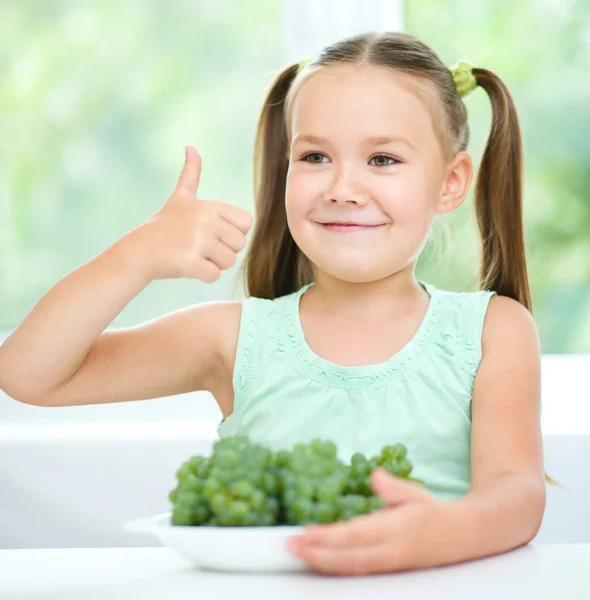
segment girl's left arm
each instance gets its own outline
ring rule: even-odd
[[[314,569],[329,573],[357,574],[415,569],[461,562],[507,551],[526,544],[534,538],[540,527],[545,507],[545,491],[540,413],[540,349],[536,326],[530,312],[516,301],[504,296],[493,296],[487,311],[482,338],[482,358],[475,380],[472,401],[472,472],[471,491],[458,501],[441,501],[419,486],[393,477],[383,471],[374,472],[373,487],[388,505],[384,510],[346,522],[308,528],[303,535],[291,540],[290,548]]]
[[[542,438],[540,419],[540,349],[536,325],[529,311],[515,300],[502,296],[495,296],[491,299],[485,320],[482,338],[483,357],[475,380],[472,403],[472,474],[471,491],[462,499],[450,505],[451,521],[455,521],[455,531],[449,551],[457,560],[474,558],[507,551],[530,542],[539,531],[544,513],[546,493],[544,478]]]

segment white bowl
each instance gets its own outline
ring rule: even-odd
[[[130,532],[154,534],[164,545],[170,547],[200,568],[221,571],[254,572],[286,572],[303,571],[307,568],[304,562],[290,553],[286,546],[287,539],[304,531],[301,526],[239,527],[175,526],[170,523],[171,512],[154,516],[135,520],[125,524],[125,529]]]

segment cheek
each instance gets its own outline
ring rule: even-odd
[[[290,227],[297,227],[309,211],[311,207],[313,199],[315,196],[309,184],[309,178],[302,177],[293,172],[289,171],[287,175],[285,194],[285,205],[288,223]]]
[[[423,221],[424,214],[429,212],[429,207],[431,203],[430,193],[423,179],[417,175],[406,173],[404,177],[392,178],[377,192],[377,197],[381,199],[383,208],[389,215],[395,225],[410,227],[413,223],[418,224]]]

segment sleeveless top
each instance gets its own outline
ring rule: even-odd
[[[414,468],[411,475],[420,479],[435,496],[448,500],[460,498],[469,491],[471,478],[471,403],[474,381],[482,356],[481,339],[485,314],[493,291],[462,293],[439,290],[430,284],[418,281],[430,297],[428,309],[414,337],[399,351],[383,363],[360,366],[339,366],[316,355],[306,343],[299,315],[299,299],[313,283],[304,286],[296,292],[273,300],[250,297],[243,301],[233,380],[234,412],[218,425],[219,436],[242,435],[277,450],[319,438],[336,442],[340,459],[347,463],[355,452],[361,452],[369,458],[379,453],[383,446],[402,442],[408,449],[408,457]]]

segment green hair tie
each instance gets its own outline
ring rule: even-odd
[[[462,98],[468,95],[475,90],[478,85],[476,78],[473,74],[474,65],[465,60],[461,60],[453,67],[450,70],[455,86],[460,97]]]
[[[298,73],[302,71],[307,65],[311,61],[311,57],[307,57],[300,60],[298,67]]]

